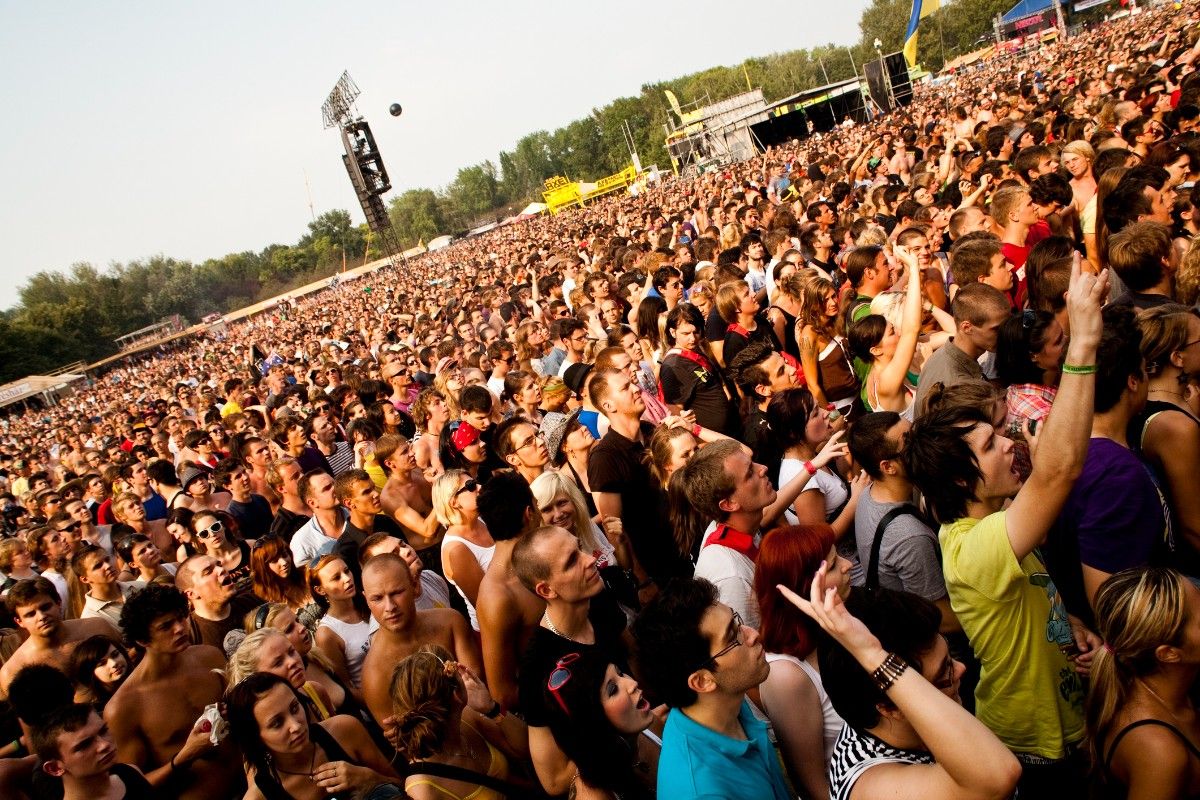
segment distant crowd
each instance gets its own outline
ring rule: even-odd
[[[1200,722],[1192,697],[1200,662],[1200,193],[1200,8],[1168,3],[918,86],[912,104],[870,123],[849,123],[712,171],[493,230],[151,353],[130,356],[58,404],[0,418],[0,793],[4,798],[634,798],[917,799],[1200,797]]]

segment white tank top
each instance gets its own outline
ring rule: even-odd
[[[370,637],[378,628],[378,624],[372,616],[366,621],[355,623],[348,623],[328,615],[321,617],[318,627],[327,627],[342,639],[348,672],[356,688],[361,688],[362,665],[370,645]]]
[[[486,572],[494,555],[495,545],[487,546],[482,546],[456,535],[445,535],[442,541],[441,546],[443,553],[448,543],[455,542],[462,544],[469,549],[480,567],[481,571]],[[447,577],[447,581],[453,585],[463,599],[467,607],[472,628],[476,631],[480,631],[476,610],[471,602],[456,582]]]
[[[780,661],[786,661],[799,667],[811,680],[819,696],[824,723],[823,732],[824,756],[826,765],[830,763],[835,745],[845,725],[844,721],[833,708],[828,696],[824,689],[820,673],[811,665],[805,661],[790,655],[783,654],[767,653],[766,658],[769,663]]]

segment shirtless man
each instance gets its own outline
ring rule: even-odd
[[[273,459],[269,443],[259,437],[247,438],[242,447],[242,459],[247,467],[251,483],[251,491],[266,498],[271,507],[272,513],[278,513],[281,502],[280,493],[272,486],[267,474]]]
[[[191,645],[187,598],[176,588],[153,583],[129,598],[121,615],[122,628],[129,639],[146,649],[142,660],[106,705],[104,715],[117,746],[117,760],[139,767],[160,794],[186,800],[240,796],[245,788],[241,760],[228,739],[213,747],[206,723],[196,724],[208,705],[219,702],[223,694],[225,661],[220,651],[206,645]]]
[[[135,532],[148,536],[163,553],[175,553],[178,545],[166,527],[165,520],[147,520],[144,505],[139,497],[132,493],[124,493],[115,498],[113,504],[113,514],[116,519],[132,528]]]
[[[425,644],[439,644],[455,655],[456,659],[478,674],[482,668],[481,658],[470,627],[462,615],[451,609],[417,611],[415,604],[420,587],[413,584],[408,564],[399,556],[394,554],[381,554],[371,559],[363,566],[362,577],[363,593],[372,614],[380,626],[374,635],[362,668],[362,692],[368,708],[377,721],[382,722],[391,716],[392,704],[389,689],[393,666]]]
[[[512,551],[521,535],[540,526],[541,519],[528,483],[515,472],[503,472],[495,475],[482,488],[477,501],[480,515],[496,543],[493,558],[481,582],[476,607],[481,630],[483,658],[489,690],[505,709],[516,709],[519,703],[517,676],[520,655],[539,624],[545,609],[545,601],[528,590],[521,582],[511,567]]]
[[[33,664],[48,664],[68,674],[71,655],[78,643],[94,635],[104,635],[120,643],[120,633],[110,622],[101,618],[63,620],[61,601],[57,591],[49,580],[41,577],[19,582],[11,588],[4,599],[18,626],[29,635],[0,669],[0,698],[6,697],[9,684],[20,669]]]
[[[408,541],[427,563],[440,563],[441,530],[432,507],[431,486],[417,466],[412,445],[401,436],[384,435],[375,443],[375,456],[388,479],[381,493],[383,512],[401,525]],[[437,558],[427,551],[437,551]]]

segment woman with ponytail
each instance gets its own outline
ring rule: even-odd
[[[470,797],[474,800],[497,800],[504,797],[537,795],[533,784],[513,774],[512,763],[528,761],[528,733],[524,723],[499,709],[484,683],[467,667],[454,661],[450,653],[438,645],[427,645],[400,662],[393,671],[390,688],[395,725],[389,735],[398,752],[410,762],[404,789],[413,800],[444,800],[448,797]],[[489,785],[469,782],[466,776],[459,780],[422,772],[422,763],[449,765],[467,770],[490,779],[489,784],[512,783],[514,794],[507,794]]]
[[[1096,630],[1106,643],[1093,659],[1085,711],[1091,757],[1101,785],[1097,798],[1200,798],[1200,720],[1189,693],[1200,670],[1200,590],[1179,572],[1167,568],[1145,567],[1116,573],[1103,584],[1095,597]]]
[[[1139,453],[1151,469],[1171,511],[1177,546],[1175,565],[1188,575],[1200,574],[1200,493],[1196,492],[1195,479],[1200,469],[1200,391],[1196,388],[1200,375],[1200,317],[1195,309],[1175,304],[1168,304],[1143,311],[1137,318],[1142,334],[1141,348],[1149,378],[1147,400],[1142,411],[1131,420],[1128,431],[1130,448]]]

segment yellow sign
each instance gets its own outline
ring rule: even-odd
[[[601,179],[596,184],[596,188],[587,195],[589,198],[607,193],[616,189],[623,188],[631,184],[637,177],[636,172],[632,166],[630,166],[619,172]]]
[[[551,214],[556,214],[561,208],[571,205],[582,204],[582,197],[579,182],[569,182],[565,177],[557,176],[544,181],[545,190],[542,196]]]

